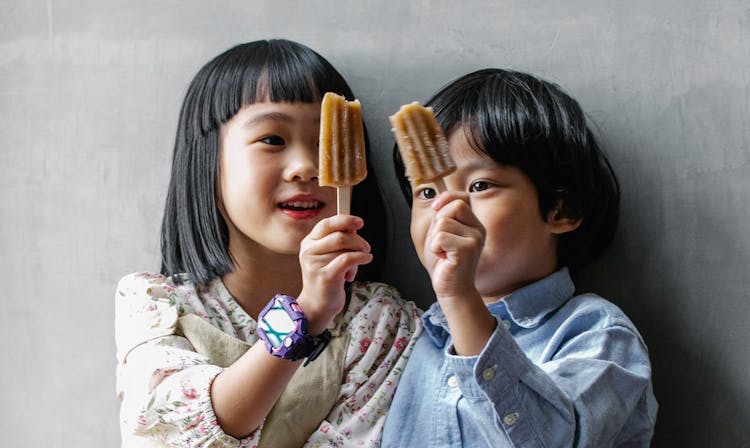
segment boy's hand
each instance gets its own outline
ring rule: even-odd
[[[475,284],[476,270],[485,239],[485,229],[471,210],[468,193],[449,191],[440,194],[431,206],[436,212],[431,222],[424,244],[424,263],[430,275],[433,288],[439,300],[464,296],[468,293],[476,293]]]
[[[310,323],[310,333],[314,335],[320,334],[343,308],[345,303],[344,281],[353,281],[359,265],[366,264],[372,261],[373,257],[370,251],[370,245],[355,232],[364,226],[362,218],[349,215],[336,215],[319,221],[309,234],[302,240],[299,256],[303,282],[303,287],[297,301],[307,316]]]
[[[431,206],[436,212],[431,222],[424,244],[423,261],[430,275],[434,291],[448,322],[453,339],[453,348],[456,354],[464,356],[475,356],[480,354],[496,327],[496,320],[489,312],[475,286],[475,277],[486,234],[485,228],[471,210],[468,193],[449,191],[440,194]]]

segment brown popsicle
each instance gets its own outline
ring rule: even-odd
[[[431,182],[435,183],[438,193],[448,190],[442,178],[455,170],[456,166],[450,155],[447,140],[434,115],[432,108],[424,107],[417,102],[401,106],[398,112],[389,117],[406,171],[407,177],[416,185]]]
[[[361,104],[358,100],[347,101],[344,97],[328,91],[324,96],[321,105],[319,148],[319,185],[337,187],[337,206],[338,214],[350,214],[351,188],[363,180],[367,176],[363,125],[361,111]]]

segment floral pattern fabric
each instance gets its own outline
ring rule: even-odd
[[[174,446],[179,447],[254,447],[262,436],[263,426],[243,440],[238,440],[223,432],[214,415],[210,395],[210,384],[223,368],[209,363],[206,357],[196,352],[188,340],[176,333],[178,318],[187,314],[197,315],[229,335],[251,344],[257,342],[256,323],[231,296],[219,278],[206,287],[197,287],[188,281],[177,283],[159,274],[138,273],[125,276],[119,283],[116,294],[117,394],[121,401],[120,424],[124,447]],[[354,283],[351,300],[341,322],[342,328],[351,334],[345,357],[344,376],[337,402],[326,418],[309,438],[304,447],[373,447],[379,445],[386,414],[405,364],[421,330],[419,311],[413,303],[403,301],[395,289],[383,283]]]

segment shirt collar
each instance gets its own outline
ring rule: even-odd
[[[489,311],[494,315],[502,315],[507,314],[518,326],[529,329],[537,327],[548,315],[557,309],[569,299],[575,293],[575,288],[567,268],[564,267],[542,279],[521,288],[495,302],[488,305]],[[438,346],[443,346],[450,335],[448,331],[447,319],[438,302],[434,302],[424,314],[422,318],[425,330]]]
[[[557,309],[574,295],[575,288],[567,268],[564,267],[544,278],[519,289],[488,306],[491,313],[496,314],[504,306],[508,314],[514,323],[524,328],[535,328],[551,313]]]

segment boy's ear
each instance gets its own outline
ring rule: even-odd
[[[547,223],[553,233],[558,235],[574,231],[582,224],[582,218],[578,217],[566,206],[562,200],[558,200],[554,208],[551,209],[547,214]]]

